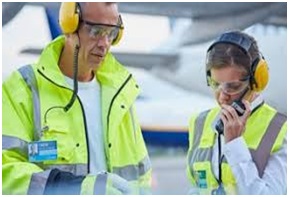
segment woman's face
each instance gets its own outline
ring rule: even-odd
[[[242,94],[243,94],[245,90],[246,92],[250,86],[249,78],[244,69],[236,66],[226,66],[228,67],[220,68],[212,68],[211,70],[211,74],[210,85],[214,92],[216,100],[217,101],[219,105],[225,104],[230,105],[234,100],[239,99]]]

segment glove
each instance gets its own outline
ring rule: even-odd
[[[122,194],[127,195],[138,194],[138,187],[136,186],[132,183],[119,176],[116,174],[105,172],[103,173],[101,173],[97,176],[101,176],[106,175],[107,177],[106,187],[106,191],[105,194],[111,195],[115,195]]]

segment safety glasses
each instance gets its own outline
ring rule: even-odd
[[[95,23],[84,20],[82,20],[82,21],[84,25],[87,30],[90,37],[90,38],[95,39],[100,37],[107,36],[108,40],[111,42],[116,38],[120,30],[121,29],[123,28],[122,25],[115,25],[103,24]],[[122,24],[121,19],[120,17],[120,24]]]
[[[232,95],[238,94],[240,93],[248,87],[250,83],[249,82],[250,77],[249,76],[245,78],[240,80],[228,82],[224,82],[220,83],[214,80],[210,77],[209,76],[208,83],[209,81],[209,86],[211,87],[213,91],[219,91],[221,90],[227,94]]]

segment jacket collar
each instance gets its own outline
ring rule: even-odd
[[[57,84],[63,86],[69,88],[69,86],[65,80],[63,75],[60,69],[58,64],[61,53],[64,46],[65,40],[64,36],[60,36],[52,41],[43,51],[37,63],[37,69],[47,78]],[[101,85],[111,86],[115,88],[119,88],[127,78],[129,76],[129,72],[115,59],[111,53],[108,53],[105,58],[98,70],[96,76],[99,81]]]

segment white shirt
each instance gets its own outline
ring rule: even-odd
[[[252,159],[251,155],[243,137],[241,136],[225,144],[223,134],[222,137],[222,152],[225,156],[231,168],[237,183],[237,188],[238,194],[268,194],[266,195],[275,194],[287,194],[287,139],[286,137],[280,150],[270,156],[262,178],[259,177],[257,168],[255,164]],[[212,164],[215,177],[219,177],[218,170],[219,172],[218,163],[218,148],[217,137],[213,149]],[[252,102],[251,107],[252,110],[264,101],[260,96]]]
[[[95,175],[103,171],[107,171],[106,160],[105,156],[104,143],[104,137],[102,124],[101,101],[101,90],[98,82],[95,78],[89,82],[78,82],[78,95],[80,99],[83,106],[86,119],[88,139],[89,148],[90,166],[90,173]],[[69,84],[73,90],[73,81],[71,78],[65,77],[66,82]]]

